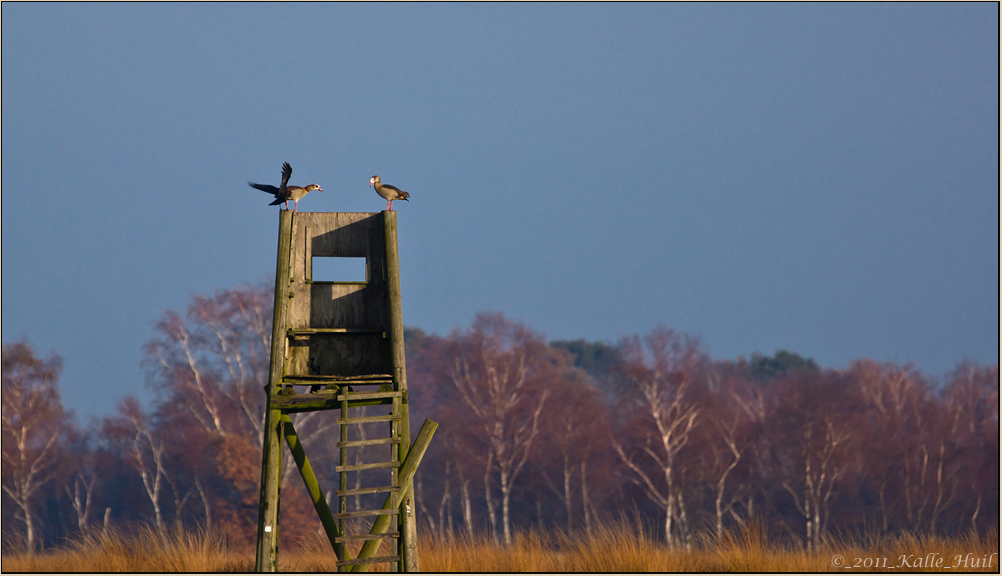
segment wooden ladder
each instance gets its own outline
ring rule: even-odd
[[[367,378],[353,379],[352,387],[344,386],[336,396],[341,406],[341,417],[337,420],[340,427],[339,456],[340,465],[335,468],[339,475],[338,512],[334,515],[338,519],[341,536],[335,539],[339,546],[339,558],[348,558],[345,544],[351,541],[390,540],[390,550],[398,551],[399,531],[395,529],[381,534],[375,534],[370,531],[353,534],[347,532],[346,520],[385,515],[397,516],[399,505],[397,499],[400,489],[399,478],[401,433],[400,429],[402,392],[394,389],[392,377],[388,375],[375,375]],[[348,496],[390,493],[392,505],[390,509],[348,510]],[[348,474],[355,473],[361,477],[364,470],[390,469],[390,485],[348,488]],[[389,445],[389,460],[384,462],[353,464],[345,463],[359,460],[349,458],[349,451],[382,445]],[[389,437],[349,440],[349,426],[362,426],[374,422],[389,422]],[[337,564],[339,571],[353,565],[389,562],[391,571],[397,571],[401,557],[398,553],[370,558],[340,560]],[[365,410],[366,401],[390,401],[391,410],[387,415],[369,416],[353,416],[351,411]],[[361,387],[378,386],[376,391],[354,391],[355,387]]]

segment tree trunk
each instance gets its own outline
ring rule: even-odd
[[[569,532],[573,527],[573,512],[571,488],[571,477],[573,473],[573,466],[570,465],[569,458],[566,454],[564,457],[564,499],[566,507],[567,523],[567,528]]]
[[[726,475],[719,480],[717,487],[717,492],[715,501],[716,519],[716,540],[721,541],[723,537],[723,516],[722,503],[724,488],[724,482]]]
[[[490,453],[485,471],[484,483],[485,485],[485,496],[488,513],[490,532],[492,539],[497,540],[498,533],[497,528],[497,523],[495,507],[495,503],[492,497],[490,486],[490,478],[493,461],[493,453]]]
[[[434,535],[441,536],[439,529],[440,524],[434,519],[434,515],[430,513],[425,504],[423,479],[423,475],[415,474],[414,478],[414,499],[423,516],[428,522],[430,532]],[[441,518],[441,507],[440,509],[440,520]]]
[[[29,553],[33,555],[35,551],[34,528],[34,522],[30,504],[29,502],[25,501],[22,506],[26,528],[27,544]]]
[[[472,507],[469,486],[470,481],[464,476],[461,480],[461,487],[462,501],[464,524],[468,535],[473,536]]]
[[[506,547],[511,547],[510,517],[509,515],[510,507],[509,505],[510,501],[511,486],[508,481],[508,475],[503,469],[500,476],[501,482],[501,488],[503,496],[502,503],[503,532],[504,538],[504,543]]]
[[[666,534],[665,532],[666,542],[669,547],[675,547],[677,543],[674,532],[674,519],[676,514],[674,488],[672,480],[672,469],[669,465],[665,470],[667,489],[666,516]]]
[[[673,547],[673,543],[671,535],[672,525],[672,515],[673,513],[670,504],[665,510],[665,536],[666,542],[669,547]]]
[[[582,460],[580,465],[581,477],[582,506],[583,510],[586,533],[590,536],[592,532],[591,521],[591,514],[589,508],[589,503],[586,475],[586,461],[587,455]]]
[[[447,509],[451,512],[451,495],[450,491],[451,461],[447,460],[443,486],[443,493],[438,512],[439,520],[439,533],[440,537],[445,535],[446,531],[446,515]],[[449,534],[451,537],[451,514],[447,514],[450,518],[450,527]]]
[[[207,532],[211,530],[212,526],[212,520],[210,502],[203,484],[199,475],[195,474],[195,484],[201,499],[203,503],[205,519],[205,529]]]
[[[678,502],[679,520],[680,543],[688,550],[691,549],[690,535],[687,515],[681,490],[680,489],[676,496],[677,504]]]

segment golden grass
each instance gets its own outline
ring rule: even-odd
[[[865,545],[850,541],[840,544],[833,539],[815,551],[766,544],[757,529],[726,538],[724,542],[714,543],[704,537],[690,550],[670,549],[633,524],[623,522],[602,528],[591,536],[570,536],[559,533],[542,537],[538,532],[521,532],[515,535],[512,548],[506,549],[483,537],[459,537],[450,542],[426,539],[421,542],[421,570],[432,572],[819,572],[878,571],[873,565],[885,565],[884,571],[971,571],[998,572],[998,537],[993,534],[980,538],[973,536],[950,539],[912,535],[865,539]],[[943,560],[938,570],[921,565],[927,558]],[[982,567],[973,566],[974,558],[982,559]],[[967,567],[952,567],[967,558]]]
[[[110,529],[107,534],[97,532],[69,541],[63,546],[40,553],[31,554],[24,551],[18,551],[3,555],[3,571],[8,572],[248,572],[254,569],[253,555],[235,553],[221,538],[202,531],[171,530],[163,538],[151,527],[140,527],[126,534]]]
[[[460,536],[450,539],[420,538],[420,570],[427,572],[836,572],[906,571],[999,572],[997,534],[951,538],[906,535],[890,536],[833,537],[816,551],[767,543],[756,529],[727,537],[720,544],[702,536],[691,550],[668,548],[637,524],[623,521],[597,529],[591,536],[571,535],[562,532],[518,531],[509,549],[484,536]],[[141,529],[128,534],[116,533],[79,538],[57,549],[35,554],[12,552],[3,556],[3,570],[19,572],[248,572],[254,569],[253,553],[245,542],[240,552],[219,537],[197,531],[175,530],[162,539],[152,529]],[[337,568],[328,543],[319,539],[280,553],[280,570],[294,572],[334,572]],[[939,569],[923,565],[928,558],[941,561]],[[958,560],[969,565],[956,567]],[[839,567],[836,556],[844,561]]]

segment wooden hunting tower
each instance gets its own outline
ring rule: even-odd
[[[411,479],[438,424],[427,420],[412,447],[410,435],[397,248],[396,213],[298,213],[284,209],[280,217],[270,369],[267,396],[256,563],[257,572],[278,570],[279,499],[282,462],[281,440],[284,436],[336,555],[338,571],[363,571],[374,563],[389,563],[391,570],[418,571],[418,565]],[[316,410],[338,410],[339,450],[337,509],[332,515],[289,414]],[[314,262],[320,258],[364,258],[364,277],[345,281],[313,280]],[[382,509],[348,510],[349,498],[381,493],[388,494]],[[386,437],[350,439],[349,427],[385,421]],[[368,534],[348,534],[345,529],[375,517]],[[361,485],[362,471],[384,471],[376,485]],[[365,541],[355,558],[350,557],[346,543]],[[384,407],[378,415],[358,415],[368,406]],[[389,554],[375,556],[383,541],[388,542]],[[349,474],[357,475],[349,489]]]

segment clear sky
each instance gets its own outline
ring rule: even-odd
[[[404,323],[443,335],[481,310],[499,310],[555,339],[612,340],[662,324],[701,337],[713,358],[729,358],[785,348],[837,369],[860,357],[915,364],[930,375],[942,375],[965,357],[987,364],[999,362],[999,7],[997,3],[767,4],[545,4],[3,3],[2,8],[2,342],[27,336],[42,354],[54,349],[64,357],[63,402],[83,417],[108,414],[127,392],[146,397],[140,350],[164,309],[183,310],[192,295],[266,279],[273,273],[278,219],[265,194],[247,187],[246,180],[277,184],[283,160],[293,165],[292,183],[323,186],[300,203],[303,210],[377,212],[386,205],[367,185],[372,174],[413,194],[411,203],[398,202]]]

